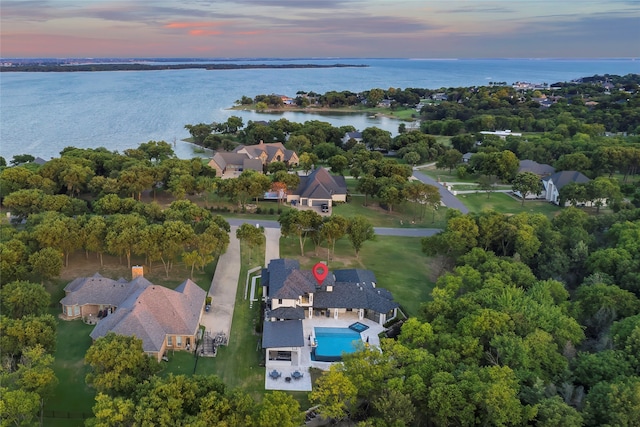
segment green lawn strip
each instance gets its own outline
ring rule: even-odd
[[[472,212],[480,212],[484,210],[494,210],[501,213],[508,214],[515,214],[523,212],[536,213],[541,213],[551,218],[561,209],[559,207],[546,201],[526,201],[522,207],[522,202],[513,198],[505,193],[491,193],[488,199],[486,193],[482,192],[480,193],[462,194],[458,195],[459,200],[463,202]]]
[[[346,237],[336,242],[335,255],[328,263],[330,269],[353,268],[363,268],[372,270],[375,274],[378,281],[378,285],[391,291],[395,299],[406,311],[406,315],[416,315],[421,304],[430,299],[430,292],[434,285],[430,279],[431,273],[429,264],[430,260],[421,252],[421,239],[412,237],[376,236],[376,241],[370,242],[365,242],[361,250],[359,259],[355,257],[354,251]],[[291,258],[299,260],[302,269],[310,269],[316,263],[320,261],[326,261],[326,249],[322,247],[316,252],[312,242],[307,241],[305,245],[305,257],[300,256],[299,246],[297,238],[281,238],[281,258]]]
[[[84,356],[93,341],[89,335],[93,327],[84,323],[80,320],[66,321],[57,319],[57,338],[54,364],[53,369],[59,382],[52,396],[45,403],[45,414],[49,415],[53,412],[55,416],[50,418],[45,417],[45,425],[83,426],[82,414],[87,417],[93,416],[92,409],[94,403],[95,391],[86,385],[85,378],[90,368],[84,364]],[[59,310],[51,310],[54,316],[59,315]]]
[[[420,206],[414,203],[406,202],[394,207],[392,212],[390,212],[379,207],[378,200],[369,197],[367,201],[367,206],[364,206],[364,196],[352,196],[350,202],[337,205],[333,207],[333,213],[348,217],[359,215],[365,216],[372,224],[375,227],[412,228],[443,228],[446,223],[446,208],[442,207],[436,211],[435,222],[433,220],[433,211],[427,208],[424,217],[421,221],[419,217]]]

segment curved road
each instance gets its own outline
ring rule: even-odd
[[[432,178],[422,173],[415,169],[412,176],[426,184],[432,185],[437,187],[441,195],[441,199],[443,204],[450,208],[456,209],[464,214],[469,213],[469,209],[449,191],[443,185]]]

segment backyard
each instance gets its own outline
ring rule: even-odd
[[[484,210],[492,210],[509,215],[516,214],[523,212],[534,213],[540,213],[551,218],[562,208],[546,201],[525,201],[524,206],[521,201],[507,194],[494,192],[487,197],[487,192],[479,192],[477,193],[461,194],[456,197],[467,206],[471,212],[480,212]]]

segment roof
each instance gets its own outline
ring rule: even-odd
[[[476,153],[469,152],[467,152],[463,154],[462,159],[464,160],[468,160]]]
[[[518,172],[531,172],[537,175],[543,176],[555,173],[555,168],[547,164],[542,164],[532,160],[521,160]]]
[[[302,307],[280,307],[276,309],[269,311],[266,317],[280,319],[288,320],[305,319],[305,309]]]
[[[313,306],[317,308],[332,308],[369,309],[381,313],[385,313],[399,306],[393,300],[393,296],[388,290],[377,287],[375,274],[371,270],[357,269],[334,270],[332,274],[328,274],[321,286],[317,286],[311,270],[300,270],[298,261],[287,259],[278,259],[270,261],[268,269],[263,270],[263,281],[268,288],[268,297],[275,299],[296,299],[306,293],[313,293]],[[267,316],[283,319],[293,314],[283,311],[281,318],[276,312],[280,307]],[[332,291],[327,290],[328,285],[332,285]]]
[[[61,299],[60,303],[67,306],[76,305],[80,306],[88,304],[94,304],[119,306],[131,295],[153,284],[141,276],[130,282],[121,279],[117,281],[112,279],[106,278],[97,273],[91,277],[77,278],[65,286],[66,296]]]
[[[301,347],[305,346],[302,320],[286,320],[284,321],[277,321],[273,322],[265,321],[264,324],[262,342],[262,348],[293,347]]]
[[[314,298],[313,303],[314,307],[323,308],[367,309],[375,311],[379,313],[386,313],[393,309],[398,307],[397,303],[393,301],[391,293],[385,289],[377,288],[370,282],[336,282],[333,287],[332,291],[328,291],[324,288],[314,293]]]
[[[346,182],[343,176],[332,176],[326,169],[321,167],[316,169],[310,174],[307,176],[300,177],[300,183],[294,194],[303,197],[318,199],[331,199],[334,194],[346,194],[347,192]]]
[[[224,151],[218,151],[211,160],[214,162],[222,169],[226,168],[229,165],[242,166],[244,162],[248,158],[247,154]]]
[[[259,144],[253,145],[240,145],[234,149],[234,153],[246,153],[251,158],[258,158],[262,153],[266,153],[267,157],[267,162],[269,163],[275,160],[278,153],[282,153],[283,157],[279,160],[285,162],[290,160],[292,156],[295,152],[291,150],[286,149],[281,142],[269,143],[265,143],[261,141]]]
[[[96,274],[92,277],[76,279],[66,286],[64,291],[71,292],[60,301],[63,305],[80,304],[103,304],[117,307],[115,312],[100,320],[90,335],[94,340],[111,332],[123,335],[135,336],[143,340],[143,351],[148,352],[159,352],[167,334],[184,335],[194,335],[199,327],[200,316],[207,293],[191,280],[186,280],[174,290],[153,284],[141,276],[129,282],[123,280],[115,281]],[[111,297],[111,301],[105,301],[105,297]]]
[[[569,183],[586,183],[590,181],[590,179],[581,173],[577,171],[561,171],[553,174],[543,179],[543,181],[552,181],[555,187],[559,190]]]

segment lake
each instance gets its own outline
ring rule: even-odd
[[[491,81],[549,83],[565,81],[596,74],[617,74],[640,73],[640,62],[632,59],[576,60],[528,59],[439,60],[403,59],[344,59],[281,60],[277,63],[368,64],[366,68],[211,70],[194,69],[188,70],[30,73],[0,73],[0,155],[9,160],[15,155],[27,153],[44,158],[56,157],[65,146],[90,148],[101,147],[121,151],[151,140],[164,140],[175,144],[175,151],[182,159],[195,156],[192,145],[180,140],[189,136],[184,124],[222,122],[232,115],[241,116],[246,124],[248,120],[271,120],[284,117],[292,121],[320,120],[329,122],[336,126],[351,125],[360,130],[374,126],[396,133],[399,122],[391,119],[371,118],[365,115],[317,115],[289,112],[279,115],[229,110],[240,97],[275,93],[294,97],[299,90],[321,92],[346,90],[357,92],[374,88],[433,88],[484,85]],[[229,60],[234,63],[247,62]]]

